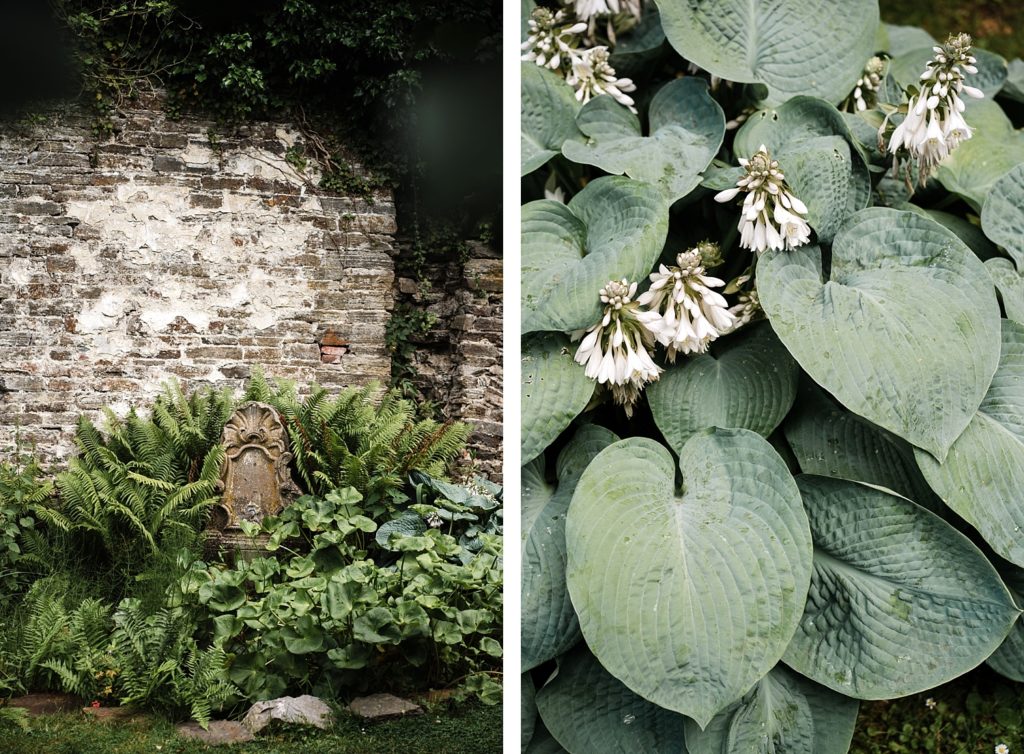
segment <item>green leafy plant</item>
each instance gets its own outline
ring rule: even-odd
[[[363,388],[346,388],[334,399],[322,388],[314,387],[308,396],[300,401],[293,384],[282,381],[273,387],[258,373],[246,390],[245,399],[262,401],[272,405],[280,412],[288,432],[296,470],[302,487],[309,493],[323,496],[337,487],[350,486],[356,488],[371,505],[384,505],[389,500],[400,495],[400,489],[409,473],[414,470],[441,476],[463,446],[468,432],[466,425],[455,422],[440,423],[433,420],[415,420],[415,405],[393,391],[385,392],[378,401],[373,397],[381,392],[380,385],[372,384]]]
[[[1024,166],[1013,64],[974,46],[965,33],[937,40],[921,29],[881,24],[875,0],[824,7],[788,0],[780,2],[531,4],[523,5],[522,229],[522,631],[524,752],[846,752],[854,737],[860,701],[904,698],[944,685],[984,663],[1012,680],[1024,680],[1020,618],[1024,539],[1024,284]]]
[[[216,487],[224,452],[218,441],[223,427],[234,406],[228,393],[198,392],[186,398],[176,384],[171,384],[154,404],[151,418],[140,416],[133,408],[124,420],[107,410],[107,435],[100,432],[85,418],[80,419],[75,438],[80,453],[58,477],[59,503],[34,508],[40,519],[53,529],[69,534],[86,552],[85,557],[105,560],[125,579],[132,577],[169,541],[191,540],[204,521],[207,510],[217,501]]]
[[[374,507],[364,507],[360,493],[348,486],[319,497],[304,496],[259,527],[250,527],[250,536],[265,536],[267,554],[230,567],[195,562],[180,581],[180,601],[205,609],[215,644],[229,653],[231,678],[248,698],[265,698],[293,691],[335,695],[347,689],[386,688],[422,688],[496,670],[501,653],[501,535],[480,532],[473,552],[463,547],[455,537],[420,519],[421,527],[391,526],[383,546],[378,539]],[[493,688],[476,677],[470,690],[494,702]]]

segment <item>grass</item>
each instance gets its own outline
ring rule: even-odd
[[[896,700],[862,703],[854,738],[850,751],[854,754],[896,754],[929,752],[935,754],[993,754],[997,744],[1007,744],[1010,754],[1024,753],[1024,684],[1011,682],[984,666],[948,684],[933,690]],[[929,698],[935,706],[928,706]]]
[[[998,53],[1008,59],[1019,57],[1024,49],[1024,4],[1017,0],[979,0],[974,2],[959,0],[880,0],[882,20],[893,24],[919,26],[925,29],[941,42],[949,33],[970,32],[979,47]]]
[[[154,716],[135,722],[99,722],[79,713],[48,715],[32,719],[28,733],[13,727],[0,728],[0,752],[7,754],[177,754],[196,754],[219,751],[235,754],[488,754],[502,752],[502,707],[467,702],[454,708],[430,711],[423,715],[375,723],[367,723],[343,713],[331,731],[292,727],[261,736],[254,742],[214,748],[178,737],[173,723]]]

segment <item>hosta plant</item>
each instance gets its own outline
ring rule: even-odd
[[[984,663],[1014,680],[1024,680],[1024,632],[1020,627],[1024,572],[1024,136],[1018,130],[1020,90],[1004,58],[977,48],[961,29],[937,40],[921,29],[881,24],[876,0],[830,3],[789,0],[704,2],[524,2],[522,84],[522,639],[523,752],[752,752],[841,754],[849,749],[861,700],[896,699],[941,685]]]

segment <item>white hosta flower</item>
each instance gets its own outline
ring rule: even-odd
[[[732,328],[736,318],[729,311],[726,299],[711,288],[719,288],[725,285],[724,281],[706,274],[698,248],[677,255],[677,267],[659,266],[659,271],[650,275],[651,287],[638,298],[640,306],[650,307],[650,311],[642,312],[639,318],[666,348],[668,361],[674,362],[677,353],[704,353],[711,341]]]
[[[564,0],[566,5],[572,5],[576,16],[583,21],[589,21],[597,17],[615,15],[621,13],[628,13],[639,21],[641,14],[642,0]]]
[[[763,314],[756,288],[747,291],[743,291],[738,294],[736,304],[729,308],[729,312],[734,318],[734,322],[731,328],[721,334],[732,333],[751,322],[761,318]]]
[[[874,55],[866,64],[861,76],[856,83],[853,91],[844,103],[846,111],[864,111],[874,107],[877,102],[877,93],[880,88],[885,65],[884,59]]]
[[[528,22],[530,33],[520,48],[525,52],[520,58],[525,61],[534,61],[537,65],[557,71],[569,66],[581,41],[581,35],[587,31],[588,25],[582,22],[572,22],[564,10],[553,13],[548,8],[538,7],[532,13]]]
[[[632,415],[632,408],[645,384],[658,379],[662,370],[652,360],[649,351],[654,345],[653,336],[641,322],[638,302],[634,301],[637,285],[624,279],[620,281],[610,281],[600,292],[600,298],[605,307],[601,321],[588,329],[575,355],[576,362],[586,367],[586,375],[611,390],[615,402],[624,405],[627,415]]]
[[[976,58],[970,54],[972,39],[967,33],[949,37],[945,45],[933,47],[935,54],[920,77],[920,91],[909,99],[905,119],[892,131],[887,148],[894,156],[894,168],[899,173],[901,160],[917,160],[919,184],[924,185],[938,164],[962,142],[972,138],[972,131],[962,116],[966,106],[960,97],[961,93],[974,98],[983,98],[982,90],[964,84],[965,74],[977,74]],[[883,122],[878,136],[882,141],[887,122]]]
[[[760,253],[768,249],[793,249],[808,243],[810,238],[810,228],[806,221],[807,207],[792,192],[779,168],[779,163],[772,159],[765,146],[761,145],[757,153],[749,159],[739,158],[739,162],[747,171],[738,181],[736,187],[719,192],[714,199],[719,202],[730,202],[742,191],[746,193],[738,226],[741,236],[739,245]]]
[[[637,113],[633,99],[626,94],[637,89],[631,79],[617,77],[615,70],[608,64],[608,51],[606,46],[598,46],[583,51],[573,57],[570,71],[565,80],[576,90],[576,99],[584,104],[592,98],[604,94],[612,96],[616,101],[630,109],[633,113]]]
[[[443,524],[443,520],[437,514],[432,512],[426,518],[426,522],[430,528],[440,528]]]

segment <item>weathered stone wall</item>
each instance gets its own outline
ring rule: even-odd
[[[469,421],[473,428],[470,440],[475,466],[493,479],[501,479],[502,441],[502,281],[502,258],[488,247],[478,244],[469,244],[468,259],[427,264],[421,274],[404,276],[402,272],[413,267],[399,256],[399,299],[423,308],[435,315],[436,320],[430,331],[416,341],[417,347],[413,365],[418,373],[414,381],[425,395],[440,406],[445,416]]]
[[[32,124],[0,127],[0,454],[11,449],[16,430],[46,458],[66,456],[76,416],[111,404],[118,411],[160,391],[161,382],[175,376],[189,388],[204,384],[240,387],[253,365],[262,365],[268,374],[333,387],[389,379],[391,361],[384,344],[385,326],[394,303],[393,204],[382,192],[371,201],[325,196],[314,187],[318,176],[301,176],[284,157],[299,134],[285,124],[259,123],[225,135],[213,123],[191,118],[169,120],[153,97],[116,118],[113,137],[95,139],[89,118],[72,110]]]

